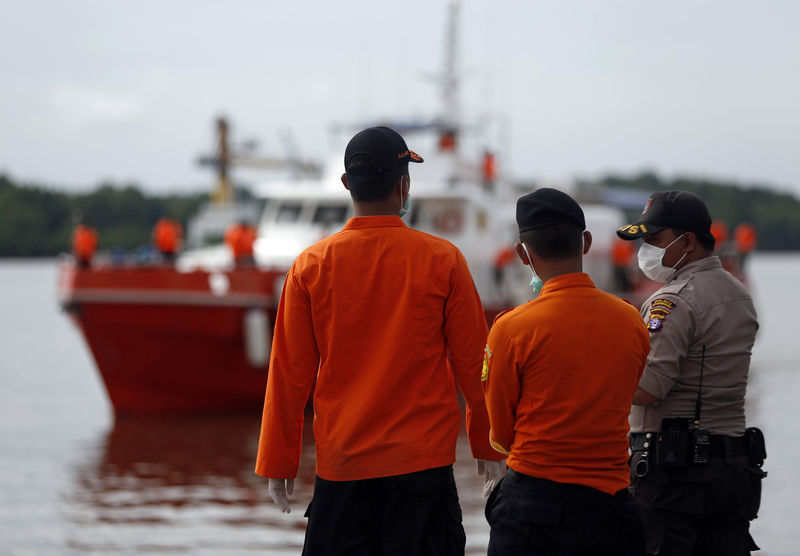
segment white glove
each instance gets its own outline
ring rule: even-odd
[[[268,491],[270,496],[275,503],[284,513],[290,513],[290,508],[288,496],[293,493],[294,483],[294,479],[274,479],[270,478],[268,481]]]
[[[484,475],[485,483],[482,492],[482,497],[486,499],[506,472],[505,460],[495,461],[479,460],[476,460],[478,473],[480,475]]]

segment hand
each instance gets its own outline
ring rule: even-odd
[[[476,460],[478,473],[480,475],[484,475],[485,483],[482,492],[482,496],[485,500],[495,487],[504,474],[506,469],[505,460],[495,461],[479,460]]]
[[[293,493],[294,483],[294,479],[274,479],[270,478],[268,481],[268,491],[271,498],[279,507],[283,513],[290,513],[290,508],[288,496]]]

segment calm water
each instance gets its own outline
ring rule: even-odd
[[[239,555],[250,554],[299,555],[305,523],[302,514],[310,498],[314,469],[312,449],[305,449],[291,515],[280,514],[269,499],[264,481],[252,473],[260,417],[129,420],[115,422],[90,356],[75,326],[56,308],[56,261],[0,261],[0,555],[144,554]],[[791,475],[800,460],[800,447],[794,433],[800,414],[800,343],[795,338],[798,303],[793,293],[795,278],[800,275],[800,255],[784,256],[759,255],[752,261],[751,274],[762,327],[754,353],[749,400],[749,422],[766,430],[769,455],[762,512],[752,528],[766,556],[797,555],[800,538],[795,510],[800,488]],[[461,498],[470,554],[484,554],[489,532],[482,514],[481,484],[462,436],[455,468]]]

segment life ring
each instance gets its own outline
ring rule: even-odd
[[[434,220],[434,225],[437,231],[451,233],[459,232],[463,226],[463,211],[455,208],[449,208],[438,213]]]

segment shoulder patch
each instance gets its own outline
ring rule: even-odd
[[[676,302],[663,298],[656,298],[650,302],[649,319],[647,323],[647,329],[652,332],[655,332],[661,329],[664,321],[672,310],[676,305]]]
[[[675,302],[664,298],[656,298],[651,303],[651,308],[659,307],[663,307],[668,311],[675,307]]]
[[[484,382],[488,379],[488,370],[489,360],[493,355],[487,343],[485,350],[483,361],[481,376],[481,381]]]

